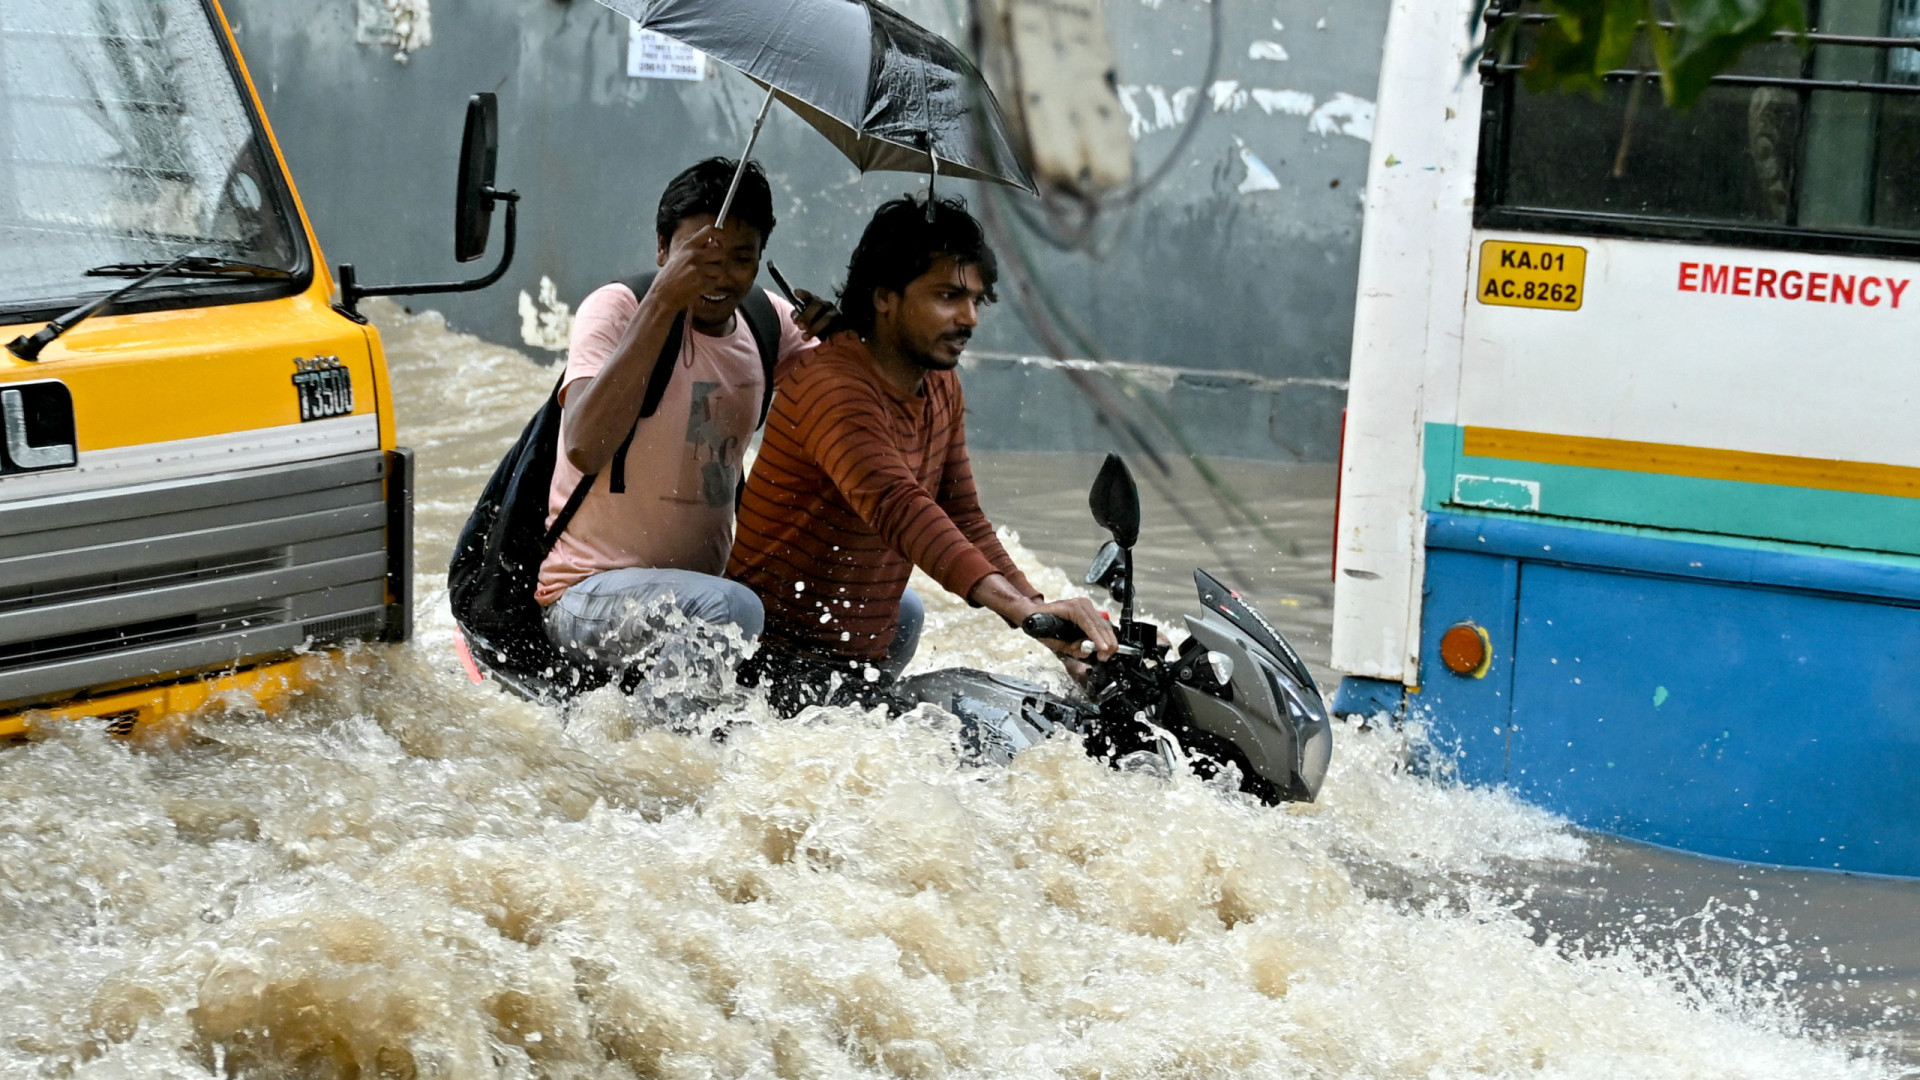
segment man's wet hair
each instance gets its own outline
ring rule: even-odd
[[[656,218],[656,234],[661,245],[669,243],[680,222],[684,219],[704,213],[718,215],[739,164],[736,158],[713,157],[690,166],[670,181],[662,194]],[[757,162],[749,161],[728,214],[730,221],[739,221],[758,228],[764,245],[776,225],[770,184]]]
[[[979,222],[968,212],[964,200],[955,196],[934,200],[931,214],[925,197],[906,196],[889,201],[878,208],[864,231],[850,259],[846,284],[839,290],[840,328],[852,329],[864,337],[871,334],[875,318],[873,295],[878,288],[899,293],[944,257],[978,268],[988,302],[997,299],[994,289],[998,277],[997,262]]]

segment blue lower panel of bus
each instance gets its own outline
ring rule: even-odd
[[[1502,783],[1585,826],[1704,854],[1771,863],[1920,876],[1920,586],[1920,569],[1841,559],[1760,552],[1576,528],[1436,514],[1430,516],[1422,642],[1423,688],[1412,700],[1459,755],[1460,775],[1469,782]],[[1454,675],[1439,662],[1439,635],[1458,622],[1486,628],[1496,655],[1484,678]]]

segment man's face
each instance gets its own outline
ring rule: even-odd
[[[874,300],[876,336],[885,336],[906,355],[927,370],[949,370],[956,367],[977,323],[986,288],[977,267],[942,255],[924,274],[910,282],[902,293],[876,289]]]
[[[764,240],[758,228],[732,218],[720,232],[721,256],[718,263],[719,277],[689,307],[689,317],[698,328],[721,328],[732,316],[757,279]],[[685,243],[692,235],[713,224],[717,217],[713,214],[703,213],[681,218],[669,243]],[[658,264],[664,265],[669,252],[669,245],[662,244],[657,251]]]

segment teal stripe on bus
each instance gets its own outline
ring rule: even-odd
[[[1533,519],[1551,518],[1570,525],[1683,531],[1705,542],[1792,549],[1806,545],[1850,551],[1864,558],[1879,554],[1920,555],[1920,499],[1695,477],[1468,456],[1463,452],[1464,427],[1430,422],[1426,426],[1424,507],[1431,511],[1517,515]]]

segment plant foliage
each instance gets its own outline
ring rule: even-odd
[[[1748,46],[1764,43],[1783,31],[1804,36],[1807,26],[1802,0],[1542,0],[1542,8],[1558,17],[1542,25],[1523,76],[1529,89],[1599,92],[1605,74],[1634,66],[1635,59],[1651,56],[1666,104],[1678,108],[1690,107],[1716,75],[1730,69]],[[1519,29],[1519,20],[1501,21],[1490,46]]]

